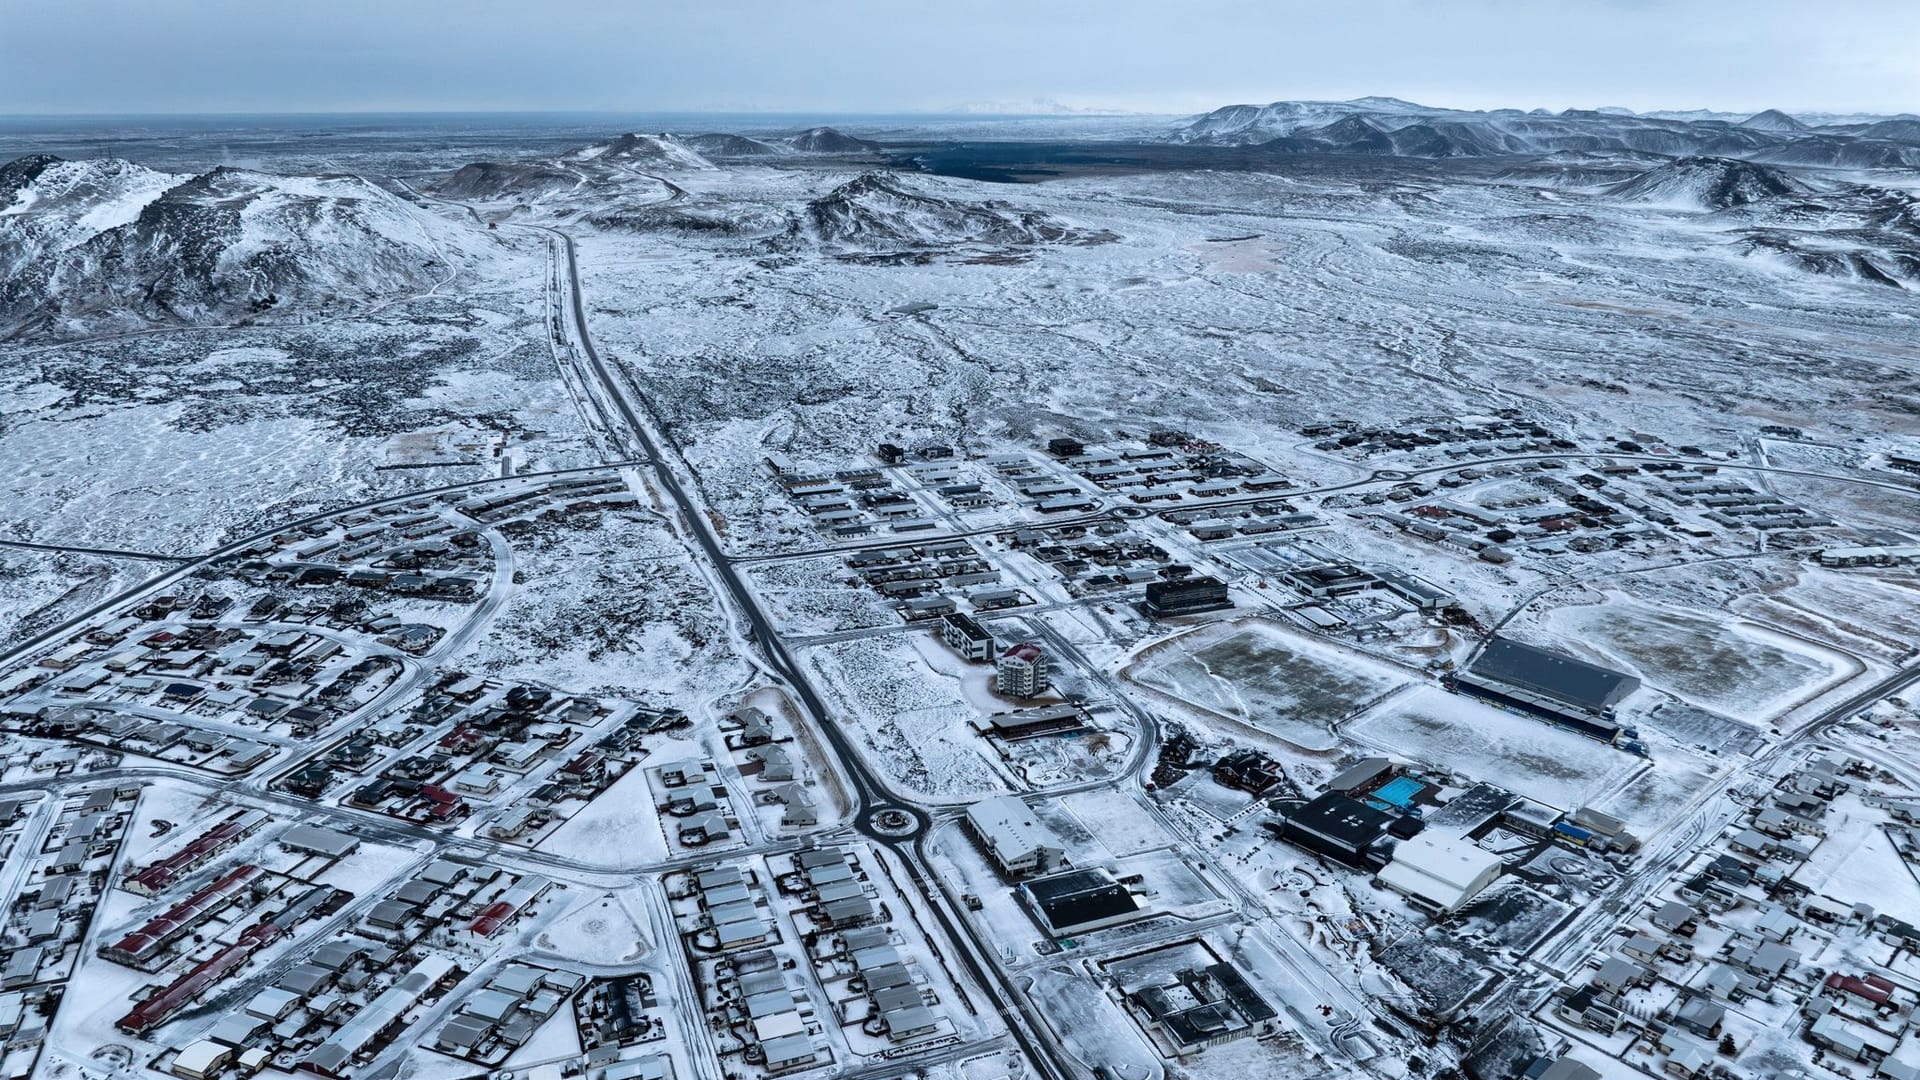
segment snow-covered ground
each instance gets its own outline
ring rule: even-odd
[[[1497,708],[1464,695],[1450,694],[1435,686],[1420,686],[1387,702],[1348,728],[1354,737],[1376,750],[1491,783],[1563,810],[1575,809],[1610,791],[1646,763],[1613,747],[1533,717]]]
[[[1352,715],[1383,694],[1408,681],[1408,675],[1264,620],[1238,624],[1220,624],[1177,638],[1136,659],[1128,677],[1207,712],[1221,715],[1310,751],[1323,751],[1339,745],[1329,726]]]
[[[69,792],[115,763],[145,789],[120,868],[162,857],[229,804],[267,806],[279,821],[226,855],[351,891],[354,919],[443,853],[559,886],[495,939],[469,928],[495,886],[409,946],[460,958],[468,980],[508,954],[600,976],[645,971],[682,1080],[759,1066],[706,1060],[746,1004],[714,997],[733,963],[681,946],[704,905],[658,887],[696,864],[751,868],[816,1037],[842,1071],[961,1080],[1033,1075],[998,1030],[1005,994],[959,973],[953,954],[979,952],[1032,1001],[1040,1040],[1112,1077],[1446,1076],[1471,1037],[1433,1016],[1514,1013],[1721,842],[1810,734],[1868,758],[1796,880],[1811,891],[1920,922],[1908,837],[1869,798],[1920,791],[1909,704],[1878,703],[1870,721],[1825,731],[1804,721],[1911,660],[1920,625],[1911,568],[1816,569],[1819,547],[1904,543],[1920,526],[1915,489],[1887,465],[1911,440],[1913,293],[1818,268],[1808,245],[1876,245],[1913,206],[1886,192],[1882,220],[1827,201],[1839,180],[1783,187],[1816,208],[1704,206],[1694,164],[1615,189],[1535,167],[1276,159],[1265,171],[1059,169],[1032,185],[875,170],[871,147],[815,156],[816,131],[750,160],[678,135],[488,147],[493,165],[407,181],[55,164],[0,216],[10,312],[46,318],[0,349],[0,538],[190,557],[318,511],[433,487],[624,459],[637,445],[555,315],[569,285],[546,225],[575,239],[584,315],[608,370],[696,498],[672,507],[646,466],[623,468],[633,500],[484,523],[497,576],[474,606],[335,589],[306,595],[443,627],[449,639],[371,686],[325,727],[246,780],[32,734],[0,735],[7,783]],[[1553,853],[1442,920],[1372,878],[1273,837],[1271,798],[1311,795],[1352,758],[1374,753],[1438,781],[1443,799],[1484,781],[1560,810],[1605,810],[1648,841],[1641,854],[1581,850],[1502,823],[1482,845]],[[1055,653],[1055,699],[1084,701],[1096,731],[1002,748],[971,723],[1010,706],[989,677],[847,573],[847,551],[951,533],[1023,597],[987,628]],[[905,1054],[818,1007],[864,1003],[800,886],[774,884],[800,851],[846,843],[848,815],[893,797],[936,817],[925,851],[937,887],[923,897],[892,853],[858,846],[865,883],[956,1041]],[[432,754],[451,671],[618,703],[548,734],[547,756],[451,827],[396,821],[348,798],[407,755]],[[1281,1007],[1280,1034],[1167,1061],[1116,1001],[1103,964],[1186,937],[1205,938]],[[1433,685],[1494,626],[1644,678],[1625,711],[1651,745],[1648,760]],[[1155,915],[1059,944],[1046,939],[951,810],[1004,791],[1026,793],[1073,863],[1137,877]],[[1152,504],[1094,482],[1051,438],[1126,449],[1203,446],[1282,475],[1307,524],[1283,534],[1196,537],[1198,495]],[[98,956],[98,944],[180,899],[108,891],[53,1034],[53,1076],[107,1043],[136,1042],[151,1071],[165,1048],[111,1029],[147,977]],[[165,562],[0,547],[0,645],[163,571]],[[775,473],[876,468],[886,442],[914,463],[889,472],[928,527],[845,538],[811,520]],[[819,825],[788,827],[719,720],[747,701],[768,709],[822,803]],[[706,521],[765,613],[860,760],[838,763],[691,536]],[[1409,572],[1459,598],[1445,615],[1378,589],[1324,602],[1320,630],[1284,571],[1341,560]],[[1229,579],[1237,613],[1154,621],[1110,573],[1169,563]],[[239,217],[211,274],[147,289],[160,272],[135,236],[171,237],[179,209],[230,203]],[[737,824],[721,844],[681,842],[661,765],[709,761]],[[1036,540],[1013,533],[1047,518],[988,458],[1004,452],[1118,512]],[[1778,1076],[1807,1059],[1784,995],[1733,1015],[1741,1069]],[[1673,496],[1675,471],[1834,520],[1764,534]],[[1806,965],[1920,975],[1859,927],[1807,928]],[[565,1006],[506,1061],[531,1080],[589,1070]],[[528,847],[486,840],[484,828],[543,788],[573,814]],[[593,799],[551,790],[559,761],[598,747],[639,760]],[[378,744],[352,784],[301,802],[285,774],[349,749],[352,736]],[[295,819],[353,828],[361,849],[325,869],[275,842]],[[1273,755],[1285,779],[1261,797],[1215,780],[1206,766],[1242,747]],[[451,1078],[469,1066],[404,1046],[365,1071]],[[1625,1044],[1554,1027],[1608,1078],[1629,1074]],[[955,480],[983,485],[980,508],[913,472],[950,446]],[[312,612],[346,648],[314,681],[372,651],[350,618]],[[251,991],[317,938],[310,923],[245,973]],[[644,734],[622,726],[634,703],[686,713],[687,726]],[[1422,434],[1472,420],[1526,429],[1470,445]],[[200,1033],[238,1001],[210,996],[165,1037]],[[1752,902],[1700,932],[1716,948],[1754,925]],[[407,1039],[441,1030],[451,999],[411,1011]],[[1700,972],[1675,966],[1673,981],[1631,999],[1648,1012]],[[172,710],[164,721],[225,736],[212,711]],[[356,168],[433,157],[417,149],[346,155]],[[66,294],[43,297],[33,266],[73,275]],[[94,185],[118,194],[62,218]],[[492,696],[462,722],[500,723]],[[949,940],[932,902],[975,940]],[[1771,183],[1742,171],[1741,202]],[[1442,1031],[1416,1047],[1422,1009]],[[1045,549],[1086,542],[1084,561]]]

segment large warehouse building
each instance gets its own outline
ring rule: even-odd
[[[1455,913],[1499,878],[1503,868],[1499,857],[1460,837],[1429,831],[1395,845],[1390,862],[1376,875],[1380,882],[1406,895],[1415,906],[1439,915]]]
[[[1640,679],[1555,652],[1501,637],[1492,637],[1469,666],[1449,679],[1449,686],[1502,705],[1524,711],[1612,744],[1633,737],[1614,719],[1614,707],[1640,688]]]
[[[967,808],[965,819],[973,834],[1001,871],[1011,878],[1046,873],[1065,863],[1065,852],[1057,836],[1036,818],[1031,809],[1020,799],[1010,796],[999,796],[978,802]]]

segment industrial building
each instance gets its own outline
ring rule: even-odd
[[[1020,799],[1010,796],[1000,796],[976,803],[968,807],[965,820],[975,837],[1003,874],[1013,877],[1045,873],[1064,863],[1065,850],[1052,830],[1039,823],[1028,806]]]
[[[1087,729],[1087,717],[1081,706],[1069,702],[1020,709],[974,718],[969,722],[974,731],[1009,743],[1018,742],[1050,735],[1067,735]]]
[[[1499,878],[1503,869],[1501,858],[1463,838],[1430,830],[1394,846],[1390,861],[1376,875],[1380,882],[1406,895],[1415,906],[1438,915],[1452,914],[1467,904]]]
[[[1277,1010],[1259,994],[1240,971],[1222,959],[1209,964],[1122,980],[1121,993],[1150,1034],[1162,1039],[1174,1056],[1184,1056],[1245,1037],[1263,1037],[1277,1030]]]
[[[1386,840],[1391,835],[1421,828],[1418,820],[1382,810],[1341,793],[1328,791],[1287,812],[1277,831],[1283,838],[1299,846],[1353,867],[1377,870],[1387,863]]]
[[[1019,886],[1018,894],[1039,926],[1051,937],[1068,938],[1123,924],[1139,918],[1148,913],[1144,899],[1102,867],[1068,870],[1026,881]]]

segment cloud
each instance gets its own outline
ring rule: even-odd
[[[1910,110],[1920,108],[1920,73],[1909,48],[1920,36],[1920,7],[1905,0],[1748,0],[1737,6],[1716,0],[1354,0],[1341,4],[1191,0],[1178,4],[1137,0],[974,0],[966,4],[903,4],[893,0],[705,0],[698,4],[500,0],[285,0],[274,4],[221,0],[129,5],[122,0],[7,1],[0,9],[0,98],[13,112],[250,112],[364,110],[729,110],[876,112],[938,109],[955,103],[1030,100],[1184,113],[1234,101],[1386,94],[1458,106],[1591,106]]]

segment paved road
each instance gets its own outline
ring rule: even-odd
[[[140,560],[168,562],[191,562],[194,556],[176,556],[153,553],[74,545],[52,544],[0,538],[0,546],[57,553],[71,553]]]
[[[968,923],[949,914],[927,870],[919,846],[932,819],[926,812],[901,800],[871,771],[844,731],[830,720],[825,702],[791,656],[780,635],[738,573],[701,504],[692,498],[662,449],[673,449],[634,406],[638,393],[614,373],[594,345],[586,318],[573,239],[560,230],[540,228],[556,237],[564,252],[569,286],[568,306],[576,339],[591,371],[652,466],[654,479],[674,505],[715,576],[747,624],[747,639],[767,668],[789,687],[854,784],[857,800],[855,828],[896,854],[914,888],[920,892],[973,980],[989,994],[1030,1061],[1046,1075],[1062,1080],[1078,1075],[1063,1052],[1039,1037],[1046,1029],[999,968],[980,959],[987,951]],[[875,826],[876,817],[886,810],[902,815],[910,824],[905,828],[881,830]]]

